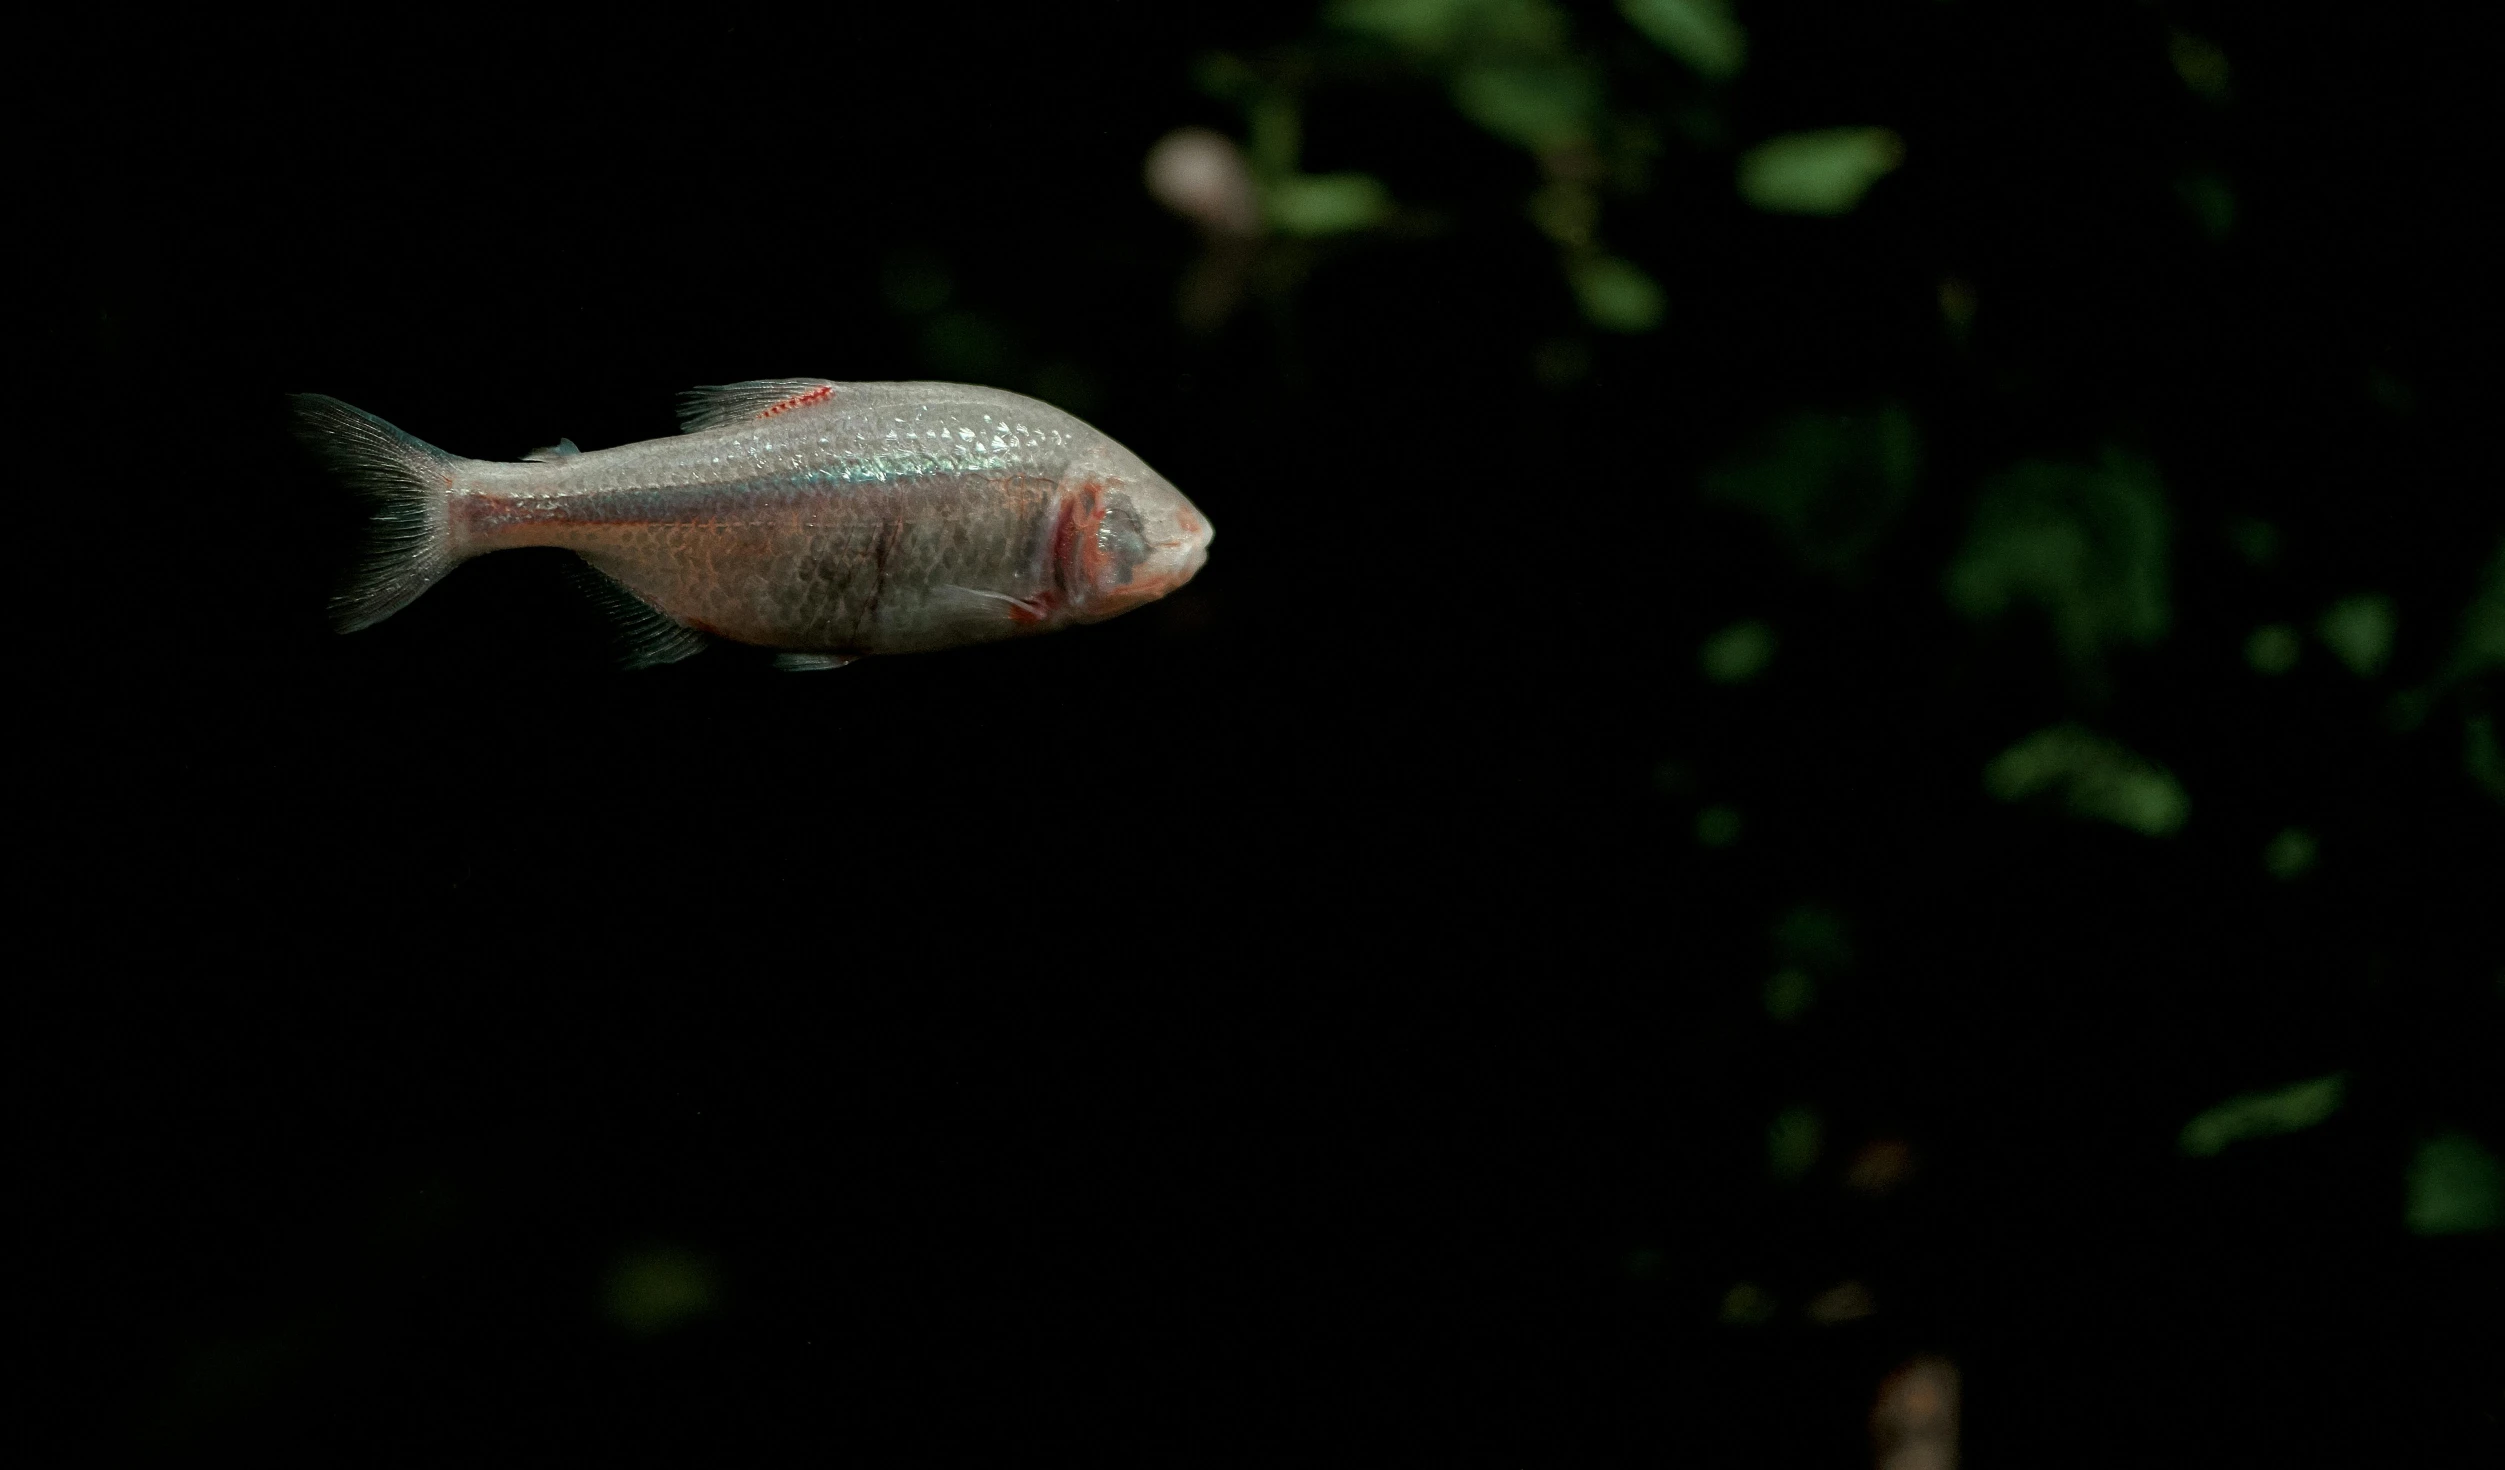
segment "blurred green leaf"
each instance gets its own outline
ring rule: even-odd
[[[2422,1235],[2474,1233],[2496,1229],[2505,1213],[2505,1176],[2496,1157],[2467,1133],[2450,1132],[2419,1145],[2408,1171],[2406,1220],[2410,1232]]]
[[[2466,717],[2464,724],[2464,766],[2473,779],[2493,797],[2505,802],[2505,749],[2501,749],[2492,720],[2482,714]]]
[[[1631,333],[1649,331],[1660,323],[1666,310],[1662,288],[1638,267],[1622,259],[1604,255],[1576,259],[1569,264],[1569,276],[1585,319],[1608,331]]]
[[[2258,518],[2245,517],[2233,521],[2228,528],[2229,538],[2239,554],[2255,566],[2268,564],[2276,558],[2280,546],[2281,534],[2274,524]]]
[[[1796,967],[1788,967],[1775,973],[1766,983],[1763,999],[1765,1010],[1770,1018],[1779,1022],[1790,1022],[1805,1014],[1814,1002],[1816,991],[1815,981],[1807,972]]]
[[[1745,682],[1764,670],[1776,650],[1776,636],[1770,625],[1758,620],[1747,620],[1727,627],[1706,640],[1700,650],[1700,663],[1706,677],[1714,682],[1727,684]]]
[[[2111,822],[2150,836],[2170,835],[2188,819],[2189,798],[2172,775],[2115,742],[2078,726],[2065,724],[2037,732],[2009,748],[1987,765],[1984,776],[1986,788],[2002,801],[2016,801],[2048,793],[2060,793],[2072,815]]]
[[[1823,1135],[1822,1120],[1816,1111],[1806,1106],[1795,1106],[1782,1111],[1769,1125],[1767,1139],[1769,1169],[1776,1178],[1788,1183],[1800,1180],[1814,1167],[1822,1148]]]
[[[2292,626],[2274,623],[2257,628],[2247,640],[2245,653],[2248,664],[2258,672],[2271,675],[2283,674],[2293,669],[2301,654],[2301,638]]]
[[[1560,55],[1567,29],[1562,13],[1544,0],[1338,0],[1328,11],[1329,20],[1342,28],[1374,36],[1413,53],[1439,58],[1463,51],[1487,57]]]
[[[2218,45],[2187,32],[2176,30],[2170,34],[2168,48],[2169,58],[2178,74],[2190,90],[2211,101],[2224,101],[2227,94],[2231,70],[2228,60]]]
[[[1892,403],[1863,415],[1797,413],[1778,420],[1759,435],[1755,444],[1709,471],[1701,484],[1707,497],[1741,505],[1765,517],[1799,559],[1824,571],[1847,571],[1874,550],[1907,501],[1920,470],[1920,438],[1912,417]]]
[[[2289,827],[2277,834],[2265,848],[2263,858],[2265,868],[2273,877],[2290,881],[2311,869],[2318,855],[2318,844],[2312,834],[2301,828]]]
[[[2446,676],[2451,679],[2490,669],[2505,669],[2505,545],[2501,545],[2488,565],[2480,592],[2466,608],[2455,649],[2447,661]]]
[[[2343,1100],[2345,1081],[2343,1074],[2333,1074],[2272,1091],[2240,1095],[2197,1115],[2184,1127],[2178,1142],[2183,1153],[2196,1157],[2212,1157],[2236,1142],[2288,1133],[2315,1126],[2335,1113]]]
[[[1703,77],[1719,80],[1736,75],[1744,68],[1747,51],[1747,34],[1730,13],[1726,0],[1619,0],[1622,14],[1656,43],[1677,56]]]
[[[2047,613],[2064,652],[2077,664],[2093,664],[2110,643],[2151,643],[2164,635],[2170,622],[2167,589],[2168,520],[2162,492],[2152,471],[2135,461],[2111,454],[2100,468],[2046,461],[2025,462],[1986,483],[1964,546],[1949,570],[1945,587],[1952,605],[1972,619],[1993,619],[2020,602],[2034,604]]]
[[[1759,209],[1780,213],[1831,216],[1851,212],[1871,186],[1902,163],[1905,149],[1901,137],[1884,127],[1857,127],[1785,134],[1749,149],[1739,160],[1737,179],[1742,198]]]
[[[1246,156],[1257,176],[1267,181],[1293,175],[1301,152],[1301,107],[1292,95],[1274,91],[1262,94],[1247,108],[1247,135]]]
[[[2207,238],[2214,242],[2223,241],[2233,230],[2237,213],[2237,199],[2232,187],[2223,179],[2211,174],[2190,174],[2177,182],[2177,192],[2185,207]]]
[[[1412,51],[1431,52],[1447,49],[1455,43],[1469,10],[1476,8],[1471,0],[1339,0],[1329,11],[1330,20],[1343,28],[1370,34]]]
[[[2363,595],[2345,598],[2323,613],[2316,630],[2326,645],[2353,673],[2366,678],[2380,671],[2389,657],[2398,621],[2390,600],[2381,596]]]
[[[1263,190],[1264,210],[1272,227],[1289,236],[1316,237],[1359,230],[1381,223],[1391,212],[1390,194],[1381,182],[1368,174],[1351,172],[1326,175],[1293,175],[1271,181]]]
[[[1565,62],[1484,62],[1467,65],[1452,78],[1452,98],[1461,112],[1489,133],[1532,150],[1543,152],[1587,141],[1599,99],[1598,83],[1583,67]]]
[[[1589,244],[1599,219],[1599,200],[1589,185],[1579,180],[1554,179],[1537,191],[1527,203],[1526,211],[1544,234],[1562,244],[1579,248]]]
[[[1777,1302],[1768,1292],[1752,1283],[1742,1282],[1733,1285],[1725,1294],[1719,1312],[1719,1320],[1725,1324],[1739,1326],[1757,1326],[1772,1320],[1777,1310]]]
[[[1851,967],[1855,955],[1841,915],[1818,904],[1799,904],[1788,910],[1772,929],[1773,952],[1784,962],[1824,973],[1837,973]]]
[[[1259,84],[1259,76],[1248,63],[1230,53],[1205,53],[1194,62],[1192,70],[1194,84],[1205,94],[1235,102],[1250,96]]]
[[[612,1269],[605,1291],[605,1306],[612,1321],[632,1332],[647,1335],[665,1330],[712,1309],[716,1301],[715,1273],[709,1263],[689,1253],[668,1247],[635,1251],[622,1256]]]

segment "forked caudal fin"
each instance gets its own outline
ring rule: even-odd
[[[457,458],[398,430],[381,419],[323,394],[294,395],[298,434],[348,485],[371,503],[371,514],[359,563],[330,605],[335,626],[344,633],[369,627],[408,605],[460,560],[451,547],[447,496]]]

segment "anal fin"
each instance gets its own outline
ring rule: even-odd
[[[608,616],[619,641],[620,662],[626,668],[640,668],[680,661],[703,651],[707,644],[705,636],[675,621],[631,590],[578,558],[571,564],[577,584]]]
[[[789,672],[810,672],[836,669],[858,660],[858,655],[800,652],[781,652],[774,656],[773,663],[777,669]]]

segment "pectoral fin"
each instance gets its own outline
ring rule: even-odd
[[[951,584],[944,584],[933,588],[933,599],[970,617],[999,619],[1030,626],[1051,615],[1055,605],[1054,593],[1048,590],[1023,598],[1006,593]]]

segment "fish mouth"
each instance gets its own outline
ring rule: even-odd
[[[1206,563],[1208,536],[1205,531],[1151,544],[1151,555],[1133,570],[1129,579],[1092,597],[1082,621],[1099,621],[1161,599],[1190,581]]]
[[[1209,543],[1215,534],[1205,521],[1186,522],[1187,534],[1171,540],[1155,543],[1154,550],[1158,553],[1143,570],[1150,573],[1149,580],[1154,589],[1148,596],[1163,596],[1190,581],[1206,565]],[[1139,579],[1135,572],[1135,585]]]

